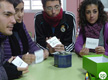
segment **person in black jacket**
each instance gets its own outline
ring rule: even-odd
[[[28,72],[28,67],[25,68],[21,68],[17,67],[11,63],[13,59],[14,59],[16,58],[12,57],[7,61],[5,63],[4,59],[3,42],[6,38],[8,36],[12,35],[13,31],[12,33],[13,26],[16,22],[14,17],[15,11],[13,5],[13,0],[0,0],[0,80],[11,80],[19,77],[23,74],[21,73],[25,73]],[[18,72],[20,73],[17,73]]]
[[[61,0],[41,0],[43,5],[43,11],[41,12],[36,13],[35,18],[35,40],[37,43],[42,49],[47,48],[49,49],[50,53],[57,51],[67,51],[71,52],[75,49],[74,48],[76,37],[76,28],[75,17],[73,13],[67,11],[63,11],[61,7]],[[60,40],[62,44],[60,45],[55,46],[57,47],[51,48],[46,42],[46,40],[54,36],[55,36]]]

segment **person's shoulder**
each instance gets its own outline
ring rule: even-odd
[[[34,17],[34,18],[41,17],[42,17],[42,11],[38,12],[37,12]]]
[[[108,22],[107,22],[104,24],[108,26]]]
[[[108,29],[108,22],[106,22],[104,26],[106,26],[104,27]]]
[[[75,16],[73,12],[69,11],[64,11],[65,15],[68,16],[75,18]]]
[[[22,22],[23,28],[26,28],[26,26],[24,22]]]

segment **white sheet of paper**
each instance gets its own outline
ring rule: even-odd
[[[36,57],[36,59],[35,63],[39,63],[43,61],[44,59],[44,53],[42,49],[39,50],[34,52]]]
[[[87,58],[97,63],[103,63],[108,62],[108,58],[104,57],[105,56],[102,56],[98,57],[89,57]]]
[[[29,65],[23,61],[18,55],[12,62],[15,66],[25,68]]]
[[[94,48],[98,47],[99,39],[90,38],[86,38],[86,43],[85,47],[91,49],[96,49]]]
[[[54,47],[59,44],[62,44],[55,36],[53,37],[52,38],[47,40],[46,42],[52,47]]]
[[[59,54],[59,52],[54,52],[51,54]]]

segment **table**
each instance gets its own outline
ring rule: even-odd
[[[54,57],[50,57],[46,60],[42,62],[37,64],[33,64],[29,66],[29,72],[23,75],[23,77],[19,79],[15,79],[18,80],[85,80],[85,76],[86,70],[85,71],[82,67],[82,58],[78,57],[75,53],[72,53],[72,67],[64,68],[60,68],[53,66],[54,64]]]

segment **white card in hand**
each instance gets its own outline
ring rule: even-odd
[[[44,53],[42,49],[39,50],[34,52],[36,57],[36,59],[35,63],[39,63],[43,61],[44,59]]]
[[[18,55],[12,62],[15,66],[25,68],[29,65],[23,61]]]
[[[86,38],[86,43],[85,47],[91,49],[96,49],[94,48],[98,47],[99,39],[90,38]]]
[[[58,45],[58,44],[62,44],[55,36],[53,37],[52,38],[47,40],[46,42],[52,47],[54,47]]]

